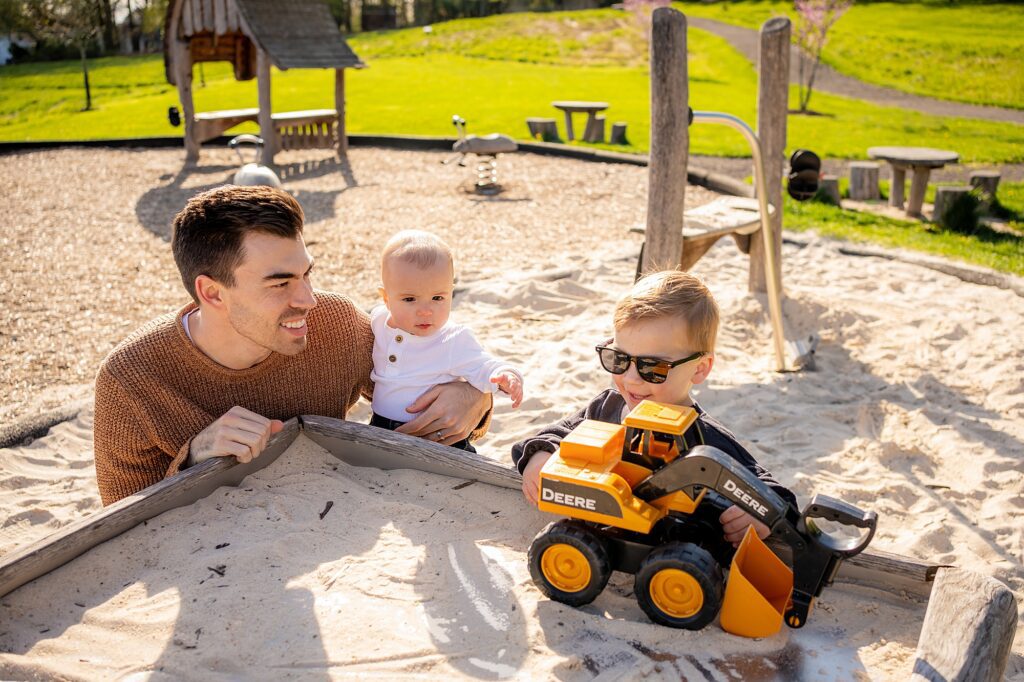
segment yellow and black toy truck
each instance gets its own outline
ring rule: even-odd
[[[574,606],[590,603],[601,593],[614,569],[635,575],[635,594],[641,608],[655,623],[697,631],[715,619],[721,609],[723,629],[747,636],[767,636],[777,631],[784,616],[789,627],[803,627],[815,599],[832,580],[842,560],[863,551],[874,534],[877,516],[838,500],[817,494],[801,514],[733,458],[712,447],[687,443],[684,434],[698,416],[692,408],[643,401],[618,425],[586,419],[563,440],[559,452],[548,460],[540,473],[539,510],[570,517],[552,523],[537,535],[528,553],[533,581],[551,599]],[[767,525],[775,542],[792,550],[792,569],[761,542],[751,527],[737,551],[723,539],[718,515],[734,503]],[[856,537],[836,538],[821,531],[816,518],[863,530]],[[732,564],[728,586],[722,575],[731,558]]]

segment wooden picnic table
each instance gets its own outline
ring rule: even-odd
[[[609,108],[609,104],[605,102],[565,101],[554,101],[551,105],[564,112],[566,127],[566,135],[568,141],[574,141],[574,135],[572,117],[572,113],[585,113],[588,115],[587,124],[584,131],[589,130],[598,113]]]
[[[958,153],[952,151],[918,147],[881,146],[868,148],[868,157],[885,161],[891,165],[892,175],[889,204],[898,208],[904,208],[904,186],[907,169],[912,171],[912,177],[910,195],[905,208],[906,215],[913,217],[920,217],[925,194],[931,170],[959,161]]]

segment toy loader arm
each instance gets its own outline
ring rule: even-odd
[[[789,627],[798,628],[805,624],[814,600],[833,579],[842,561],[864,551],[874,534],[877,521],[875,512],[865,512],[852,505],[824,495],[816,495],[800,514],[768,486],[748,470],[723,452],[710,446],[695,446],[686,456],[674,460],[639,483],[633,490],[633,495],[648,502],[680,490],[695,498],[698,487],[708,488],[722,495],[768,526],[772,536],[792,548],[793,590],[785,618]],[[859,537],[841,539],[830,536],[818,527],[813,519],[820,519],[867,530]]]
[[[706,488],[722,495],[771,528],[781,519],[785,519],[789,504],[769,487],[737,461],[720,450],[710,446],[696,446],[690,450],[685,457],[678,458],[650,475],[633,489],[634,496],[649,502],[680,490],[695,499],[701,488]]]

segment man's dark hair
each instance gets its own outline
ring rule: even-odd
[[[234,286],[234,271],[242,262],[244,255],[242,247],[245,235],[251,232],[259,232],[287,238],[295,238],[302,233],[304,217],[302,208],[291,195],[281,190],[265,186],[234,186],[228,185],[204,192],[191,198],[175,218],[173,225],[172,247],[174,258],[186,289],[198,304],[195,280],[200,275],[205,275],[227,286]]]

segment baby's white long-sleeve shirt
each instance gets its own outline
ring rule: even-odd
[[[485,352],[467,327],[449,322],[434,334],[426,337],[414,335],[387,324],[390,314],[383,304],[371,311],[371,325],[374,335],[373,359],[374,367],[370,377],[375,382],[372,405],[374,412],[389,419],[404,422],[409,421],[416,416],[406,411],[407,407],[432,386],[456,380],[463,379],[482,392],[494,392],[498,387],[489,380],[501,371],[512,371],[522,380],[521,374],[506,362],[493,358]]]

